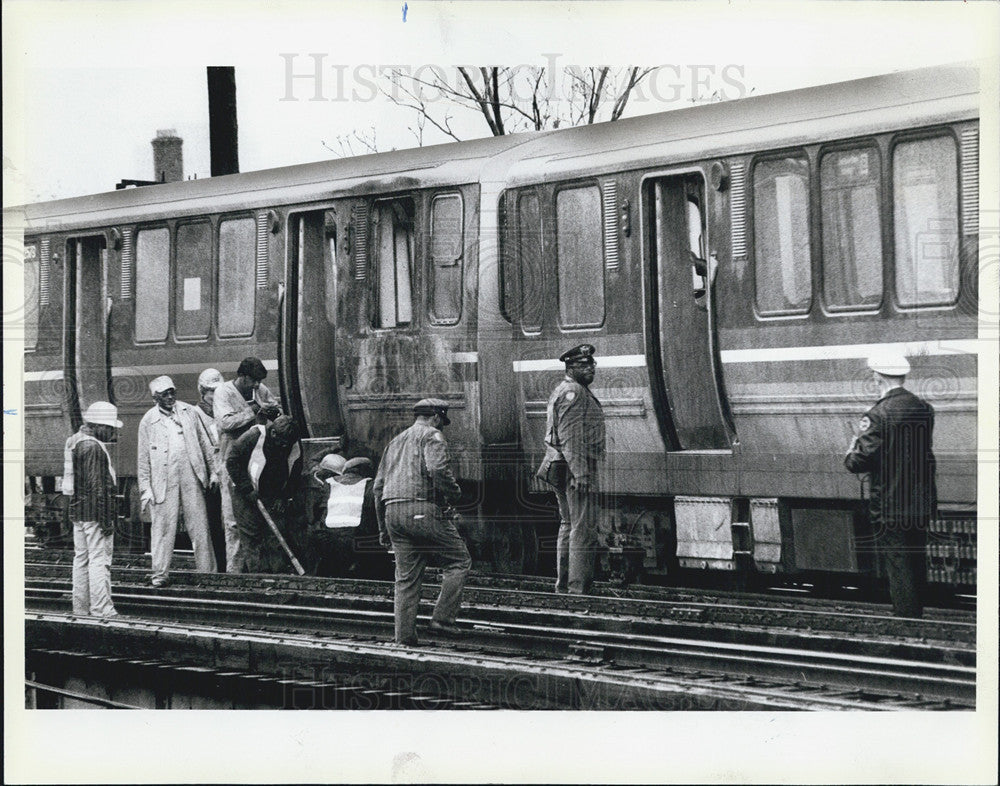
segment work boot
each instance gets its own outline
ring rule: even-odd
[[[444,636],[457,638],[465,635],[464,631],[453,624],[441,622],[432,619],[429,626],[431,632]]]

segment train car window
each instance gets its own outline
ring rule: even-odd
[[[896,296],[901,306],[928,306],[952,304],[957,300],[959,284],[959,255],[957,153],[953,140],[946,137],[900,143],[894,148],[893,161],[896,286]]]
[[[324,263],[325,279],[325,314],[329,325],[337,325],[337,277],[338,273],[337,258],[337,236],[336,215],[334,211],[327,211],[325,215],[324,231],[325,243]]]
[[[605,299],[601,199],[599,190],[595,185],[559,190],[556,196],[557,268],[560,327],[566,328],[595,327],[603,324],[605,316]]]
[[[880,162],[877,150],[868,148],[833,152],[822,155],[820,171],[823,251],[823,287],[825,303],[832,309],[876,307],[882,300],[882,248]]]
[[[178,225],[176,232],[176,253],[174,303],[174,318],[175,336],[184,339],[200,339],[208,337],[211,323],[211,283],[212,249],[211,223],[205,222]]]
[[[170,230],[166,227],[159,228],[141,230],[137,233],[136,248],[136,286],[135,339],[139,342],[166,340],[169,325],[170,263]]]
[[[245,336],[253,333],[255,320],[256,281],[255,277],[256,255],[256,221],[248,217],[221,221],[219,228],[218,315],[218,334],[223,337]]]
[[[755,283],[757,309],[761,315],[776,315],[807,312],[811,304],[812,281],[809,230],[809,167],[805,157],[789,157],[758,162],[753,170]]]
[[[430,318],[436,324],[457,324],[461,317],[462,303],[462,263],[464,240],[463,204],[460,194],[434,196],[431,207],[431,248],[430,259],[431,281]]]
[[[410,324],[413,318],[412,271],[415,208],[413,199],[401,199],[377,203],[374,213],[375,237],[377,304],[375,327],[384,328],[402,327]]]
[[[520,320],[523,332],[536,333],[541,330],[544,292],[542,263],[543,249],[539,199],[536,193],[530,192],[519,195],[517,203],[517,249],[520,290]]]
[[[23,292],[24,310],[24,345],[26,350],[35,350],[37,346],[40,305],[40,261],[38,243],[29,243],[24,246],[24,288]]]

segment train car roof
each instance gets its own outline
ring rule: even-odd
[[[517,150],[517,161],[505,168],[505,184],[584,175],[591,172],[645,167],[813,143],[826,139],[846,138],[896,129],[979,117],[979,71],[974,64],[956,64],[878,76],[619,120],[614,125],[614,134],[608,133],[609,123],[578,127],[538,137]]]
[[[509,186],[540,179],[662,164],[768,148],[779,148],[829,138],[866,134],[896,128],[978,117],[978,70],[974,63],[921,69],[688,108],[574,128],[487,138],[132,189],[8,208],[4,214],[24,216],[27,232],[41,225],[51,231],[147,220],[168,215],[187,215],[292,204],[362,193],[392,193],[416,188],[475,182],[482,178]]]
[[[38,225],[49,231],[64,231],[80,227],[103,226],[175,216],[232,211],[301,203],[360,193],[391,193],[415,188],[478,182],[483,164],[497,154],[523,144],[536,134],[510,135],[289,166],[216,177],[130,188],[97,194],[5,208],[5,217],[23,217],[28,233]]]

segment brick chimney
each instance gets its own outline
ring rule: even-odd
[[[173,182],[182,181],[184,175],[182,149],[183,140],[177,136],[174,129],[157,130],[157,137],[152,140],[154,159],[154,179],[159,182]]]

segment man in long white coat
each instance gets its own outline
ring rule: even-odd
[[[176,388],[170,377],[162,376],[150,382],[150,391],[157,404],[144,415],[139,425],[138,438],[137,474],[142,506],[150,506],[151,522],[152,585],[158,587],[167,584],[180,512],[183,508],[185,527],[192,542],[196,569],[202,572],[216,572],[216,563],[209,536],[204,491],[217,482],[212,442],[193,406],[176,400]]]

